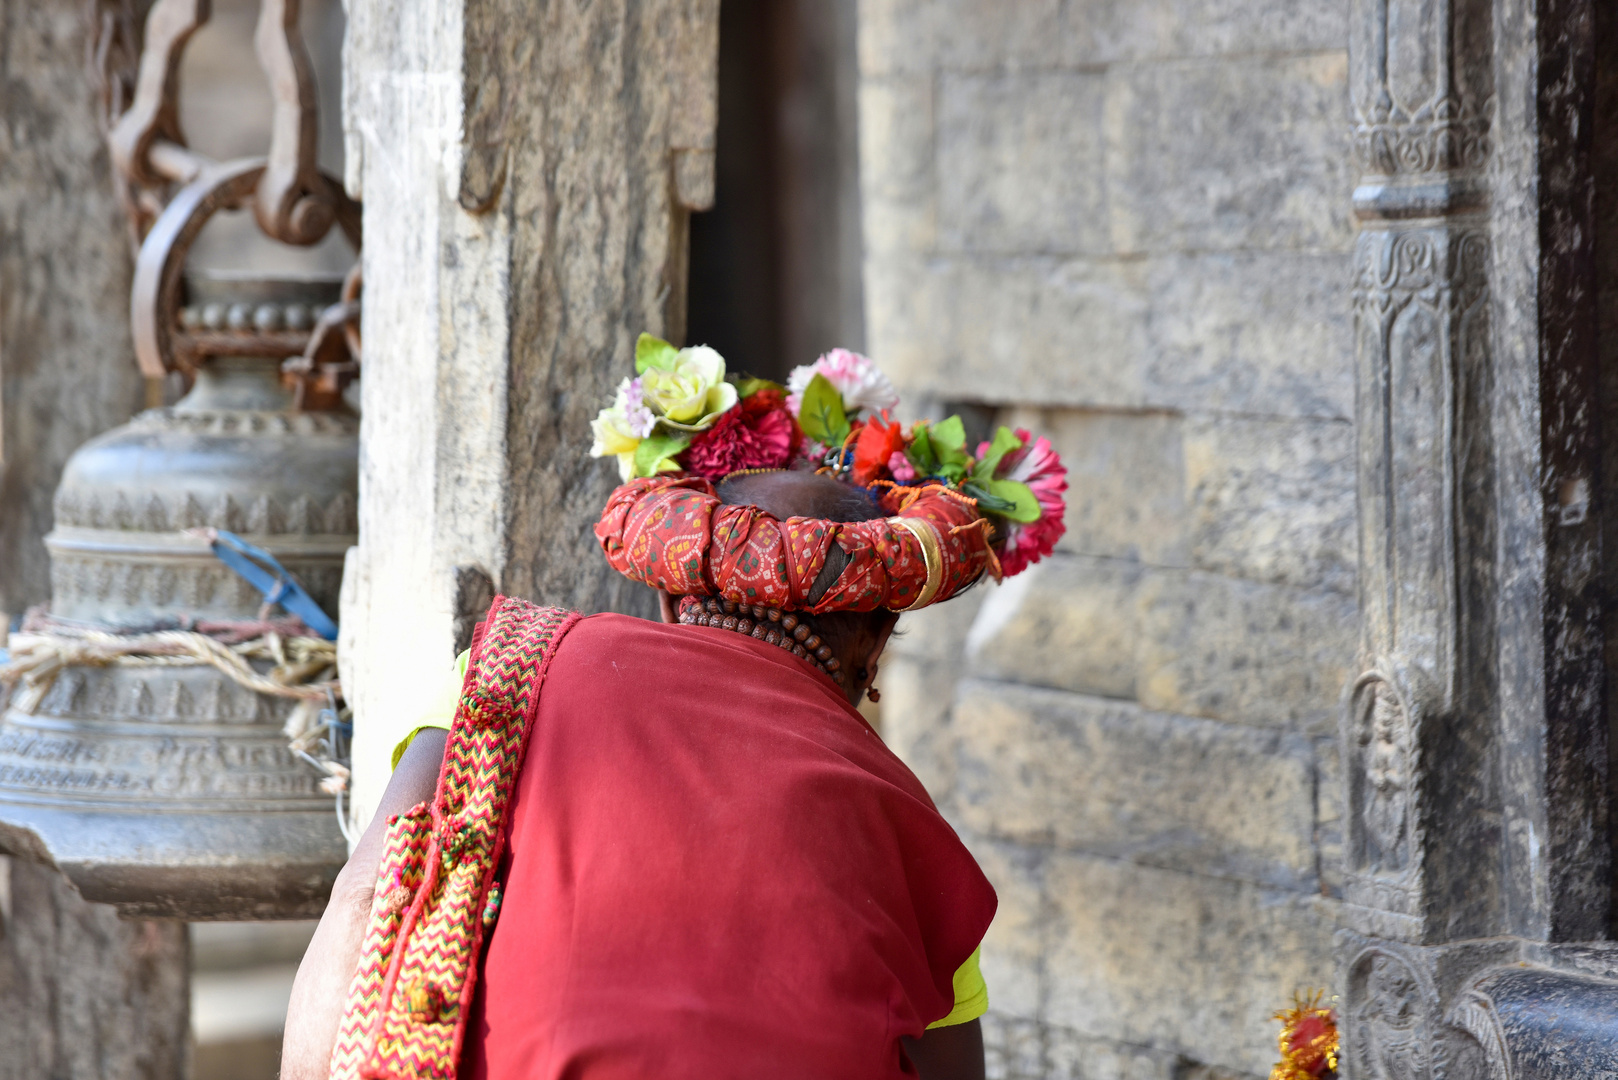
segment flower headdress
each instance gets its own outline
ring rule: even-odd
[[[690,501],[694,493],[739,472],[805,466],[865,489],[901,525],[899,533],[866,539],[878,547],[889,543],[884,580],[865,589],[839,588],[816,605],[819,610],[868,610],[903,600],[911,607],[947,598],[988,567],[997,576],[1016,574],[1052,551],[1064,530],[1066,470],[1047,439],[1004,426],[970,452],[960,417],[903,425],[889,416],[899,403],[893,385],[867,357],[839,348],[792,372],[787,385],[728,373],[722,356],[707,346],[680,349],[644,333],[636,344],[636,377],[626,379],[593,423],[593,456],[616,456],[624,482],[596,530],[610,558],[627,574],[673,592],[725,591],[711,568],[692,575],[689,567],[652,568],[644,551],[635,556],[623,529],[652,520],[630,505],[658,491],[658,521]],[[895,560],[917,543],[928,574],[924,600],[894,575]],[[816,569],[835,533],[846,552],[864,536],[853,524],[813,531],[811,548],[821,553],[803,566]],[[768,566],[793,564],[792,535],[783,535],[779,547],[753,551]],[[802,601],[788,582],[781,599]],[[761,595],[752,585],[737,600]],[[727,524],[727,537],[744,523]],[[748,519],[746,535],[759,531]],[[852,564],[846,578],[859,579]]]

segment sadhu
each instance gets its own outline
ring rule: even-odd
[[[402,725],[393,775],[374,823],[357,845],[300,969],[288,1018],[282,1077],[471,1078],[981,1077],[985,1066],[978,1022],[988,1003],[977,952],[997,907],[994,890],[919,782],[858,713],[900,612],[945,602],[987,575],[1014,574],[1049,552],[1062,529],[1064,470],[1046,440],[1006,428],[971,450],[959,419],[899,425],[891,385],[865,358],[841,349],[794,373],[787,387],[729,375],[713,349],[677,349],[643,335],[636,369],[595,423],[595,454],[617,457],[623,476],[595,531],[613,567],[660,592],[662,623],[609,614],[586,616],[499,597],[428,715]]]

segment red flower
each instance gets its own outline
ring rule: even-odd
[[[1029,565],[1052,553],[1055,544],[1064,533],[1065,500],[1061,496],[1067,488],[1067,471],[1046,437],[1035,438],[1027,430],[1019,428],[1014,431],[1023,444],[1023,448],[1007,453],[995,471],[996,478],[1012,479],[1027,484],[1040,505],[1041,517],[1032,523],[1005,522],[1002,526],[1004,544],[1000,559],[1003,574],[1008,577],[1019,573]],[[977,451],[980,458],[987,454],[990,444],[982,443]]]
[[[765,389],[754,393],[720,416],[713,426],[696,437],[684,455],[686,468],[712,481],[717,481],[735,471],[752,468],[784,468],[792,461],[801,439],[801,433],[785,405],[785,396],[781,390]]]
[[[872,417],[863,425],[854,443],[853,478],[856,484],[867,486],[880,477],[895,453],[903,453],[906,444],[900,423],[889,421],[887,410],[882,410],[880,417]]]

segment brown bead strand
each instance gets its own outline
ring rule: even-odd
[[[743,604],[714,597],[684,596],[679,603],[679,620],[682,624],[713,627],[740,633],[779,647],[816,666],[842,687],[846,684],[839,660],[832,657],[832,650],[802,616],[766,606]]]

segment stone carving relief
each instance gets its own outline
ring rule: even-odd
[[[189,560],[138,562],[120,553],[104,558],[83,556],[57,548],[53,553],[51,572],[54,608],[64,612],[87,608],[172,608],[204,615],[216,612],[250,610],[262,605],[262,596],[245,580],[210,556],[206,548]],[[333,608],[340,592],[343,567],[340,553],[319,559],[280,558],[282,563],[323,607]]]
[[[1410,862],[1408,822],[1411,793],[1411,748],[1412,734],[1408,714],[1396,697],[1384,688],[1370,689],[1369,721],[1360,736],[1364,754],[1363,798],[1366,841],[1364,855],[1367,868],[1376,871],[1403,872]]]
[[[1410,916],[1419,915],[1420,823],[1418,811],[1418,784],[1420,776],[1419,731],[1424,709],[1417,693],[1391,663],[1363,674],[1355,683],[1350,696],[1346,731],[1349,819],[1348,874],[1344,894],[1351,902]]]
[[[1351,33],[1353,139],[1363,172],[1375,176],[1475,171],[1485,168],[1491,151],[1492,89],[1486,64],[1457,67],[1456,58],[1473,53],[1490,32],[1488,5],[1482,0],[1357,0]]]
[[[1451,895],[1428,874],[1438,872],[1427,829],[1448,830],[1455,808],[1430,805],[1425,761],[1460,707],[1464,549],[1466,442],[1475,430],[1476,381],[1489,375],[1491,242],[1484,174],[1493,154],[1494,79],[1493,0],[1350,0],[1349,55],[1353,146],[1362,176],[1352,199],[1362,229],[1356,241],[1352,295],[1355,318],[1361,607],[1361,665],[1342,712],[1346,828],[1344,896],[1342,937],[1344,1074],[1360,1080],[1500,1080],[1485,1042],[1464,1033],[1453,1017],[1475,1019],[1464,1004],[1446,1024],[1428,952],[1412,943],[1445,933]]]
[[[329,812],[331,800],[319,790],[320,773],[293,755],[281,730],[293,703],[259,695],[206,667],[113,668],[72,668],[60,676],[32,715],[13,710],[0,719],[0,787],[34,800],[64,801],[97,809],[146,814],[207,806],[223,812],[282,811]]]
[[[1409,113],[1384,94],[1366,111],[1357,110],[1354,141],[1362,165],[1367,173],[1381,175],[1469,170],[1480,170],[1488,163],[1492,102],[1472,107],[1448,95]]]
[[[191,528],[212,527],[260,535],[304,536],[315,535],[353,535],[358,527],[354,497],[344,493],[319,506],[308,495],[299,495],[284,503],[263,495],[243,503],[230,493],[210,497],[188,493],[167,497],[151,492],[140,505],[133,504],[124,492],[105,497],[62,488],[55,499],[55,521],[59,527],[87,528],[152,532],[176,532]]]
[[[1448,708],[1452,700],[1459,607],[1455,536],[1457,394],[1460,372],[1479,366],[1488,346],[1487,301],[1488,237],[1477,226],[1459,224],[1407,229],[1366,229],[1357,240],[1354,299],[1359,398],[1363,618],[1367,653],[1384,655],[1396,651],[1434,683],[1440,708]]]
[[[1432,1021],[1438,1006],[1437,992],[1419,964],[1396,946],[1372,945],[1361,950],[1349,964],[1346,1001],[1347,1020],[1344,1046],[1350,1068],[1348,1074],[1363,1080],[1441,1080],[1445,1075],[1443,1047],[1433,1038]]]
[[[1610,951],[1601,948],[1578,958],[1566,955],[1541,957],[1554,963],[1573,960],[1573,968],[1593,970],[1570,970],[1522,960],[1485,968],[1457,995],[1446,1018],[1452,1077],[1467,1080],[1580,1080],[1618,1076],[1618,985]]]
[[[1486,993],[1474,987],[1463,993],[1452,1006],[1447,1020],[1455,1035],[1455,1074],[1473,1080],[1513,1080],[1510,1051],[1493,1002]]]

